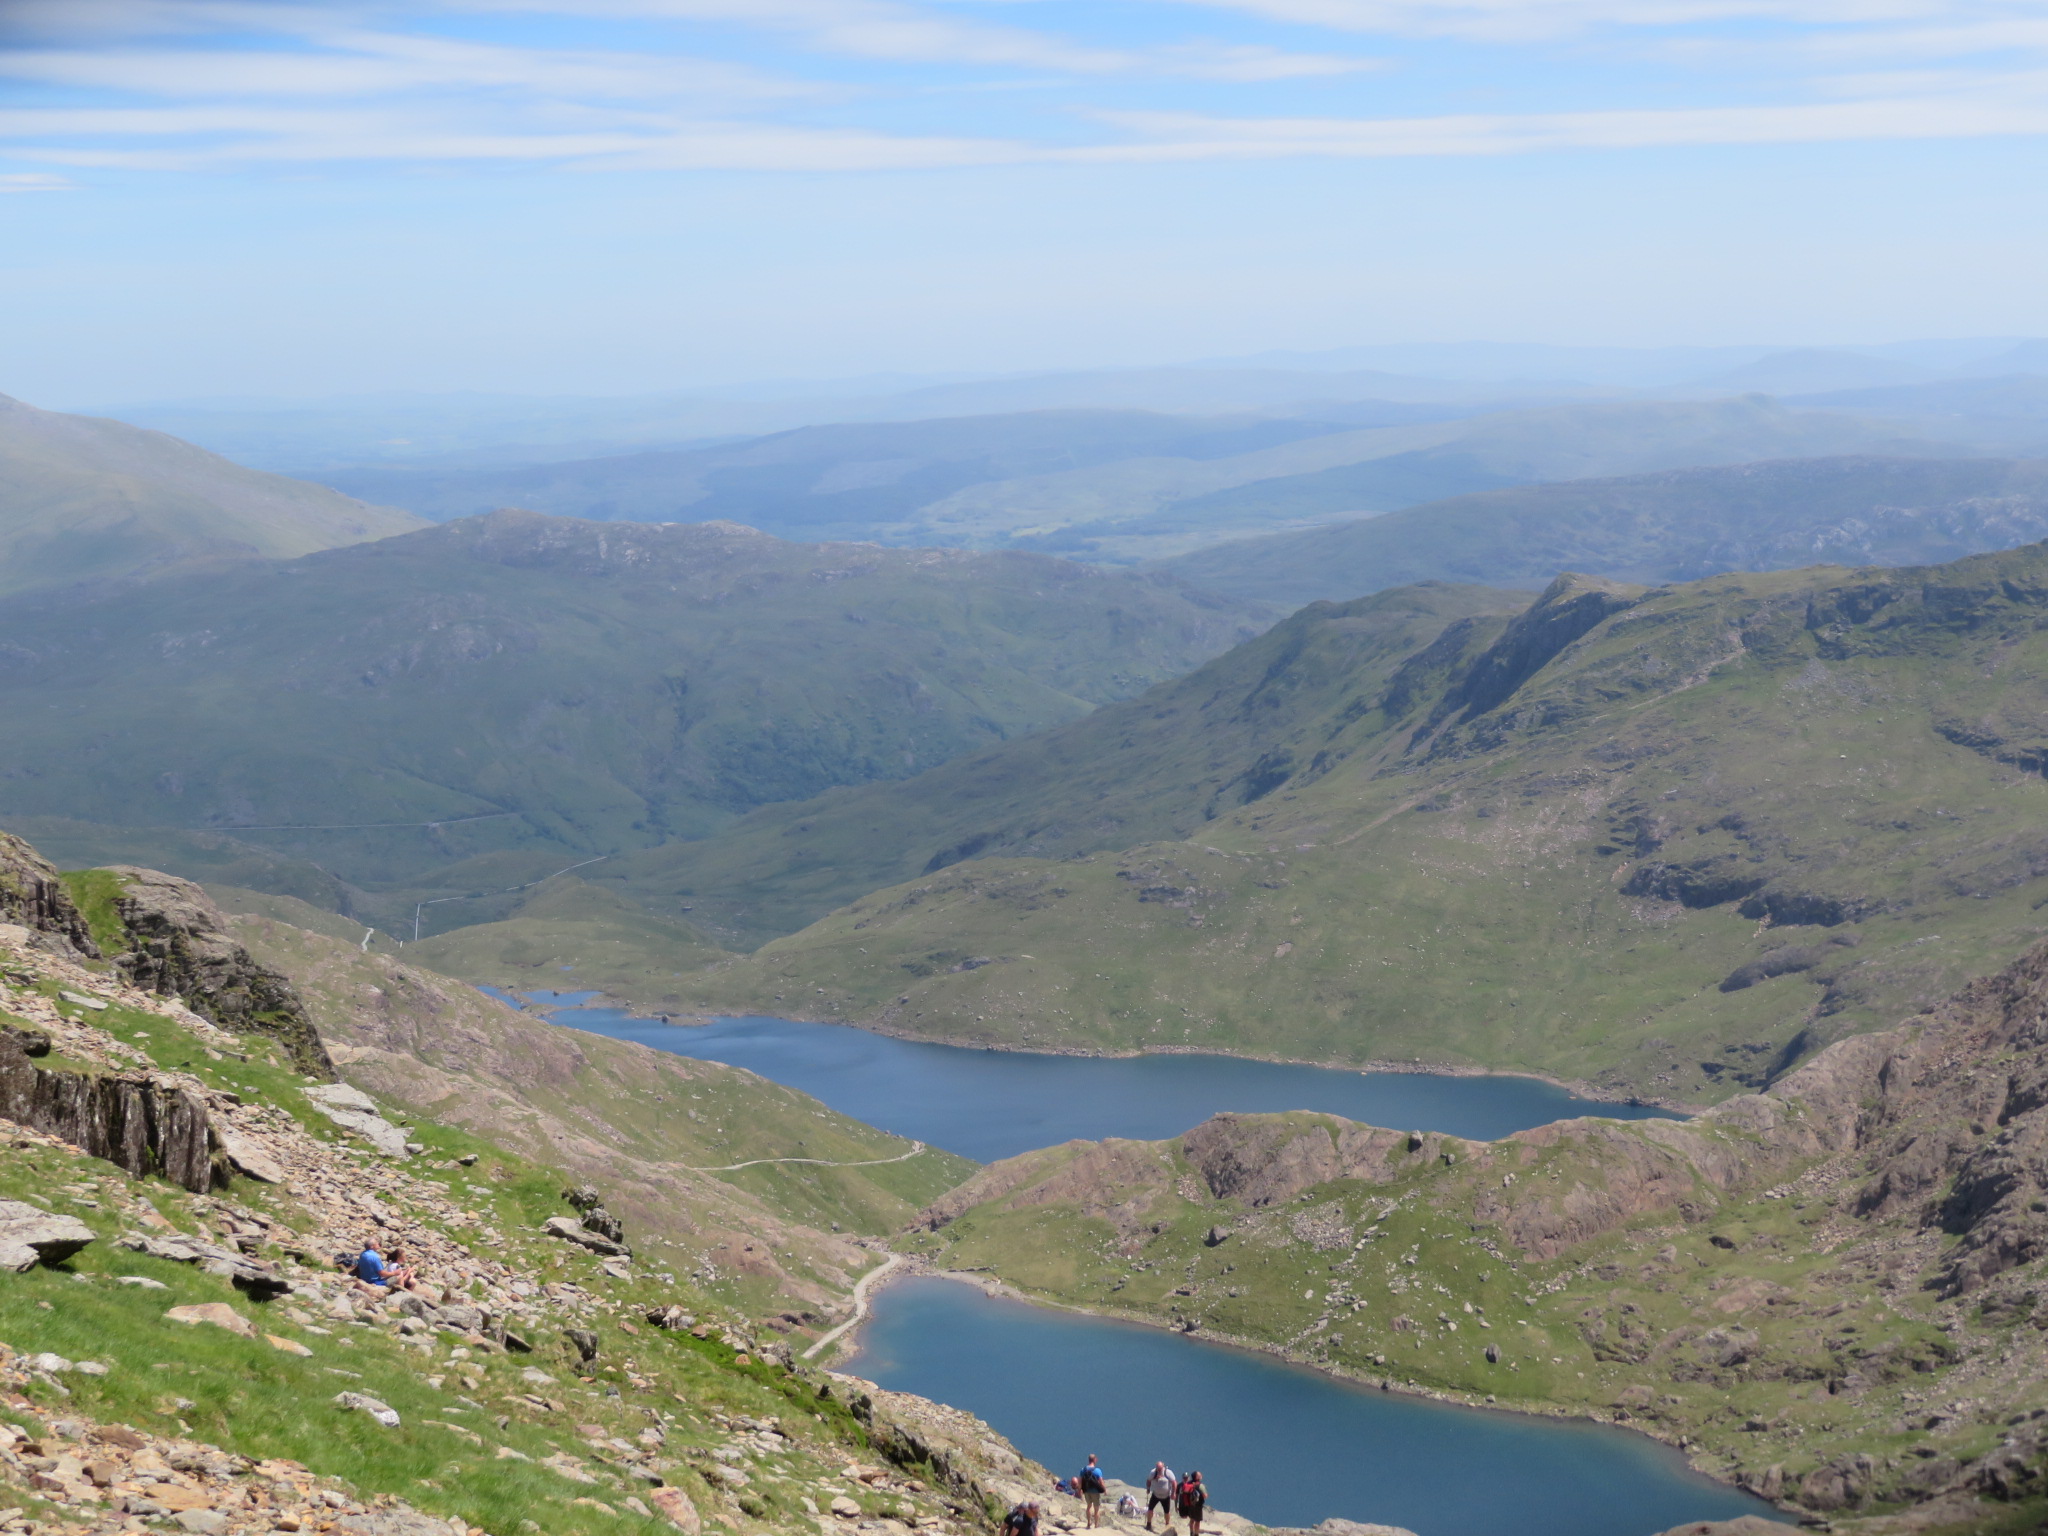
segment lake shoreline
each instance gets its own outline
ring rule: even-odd
[[[866,1298],[870,1304],[882,1289],[911,1277],[933,1278],[970,1286],[990,1296],[1013,1300],[1041,1309],[1136,1325],[1158,1332],[1264,1355],[1352,1386],[1492,1414],[1584,1422],[1633,1433],[1677,1454],[1691,1472],[1721,1487],[1755,1499],[1785,1514],[1802,1513],[1740,1487],[1697,1464],[1684,1444],[1630,1418],[1604,1416],[1597,1410],[1576,1410],[1553,1406],[1510,1406],[1448,1390],[1409,1385],[1389,1376],[1372,1376],[1350,1368],[1312,1360],[1290,1351],[1285,1345],[1204,1328],[1180,1329],[1151,1316],[1051,1299],[1028,1293],[988,1271],[944,1269],[915,1254],[897,1254],[899,1261]],[[841,1336],[836,1369],[858,1359],[860,1328]]]
[[[1535,1070],[1501,1070],[1449,1063],[1374,1061],[1362,1065],[1199,1046],[1160,1046],[1142,1050],[1048,1046],[1022,1046],[930,1034],[788,1009],[772,1016],[800,1023],[840,1026],[908,1042],[1017,1054],[1118,1060],[1177,1055],[1211,1056],[1366,1075],[1410,1075],[1459,1078],[1478,1077],[1517,1078],[1541,1083],[1591,1102],[1660,1109],[1687,1117],[1699,1115],[1709,1106],[1616,1090]],[[587,1002],[573,1005],[525,1001],[524,1009],[546,1015],[579,1007],[609,1007],[628,1013],[641,1005],[592,988]],[[749,1017],[745,1015],[651,1011],[633,1016],[679,1028],[705,1027],[721,1020]],[[525,999],[529,994],[505,986],[499,990]]]

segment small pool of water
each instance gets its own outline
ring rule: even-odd
[[[1182,1471],[1201,1469],[1217,1507],[1271,1525],[1310,1526],[1329,1517],[1402,1526],[1425,1536],[1649,1536],[1687,1521],[1780,1516],[1771,1506],[1692,1472],[1675,1451],[1614,1427],[1472,1409],[1364,1388],[1262,1355],[1133,1325],[988,1297],[971,1285],[926,1276],[883,1288],[848,1369],[890,1387],[975,1411],[1032,1457],[1066,1476],[1097,1452],[1110,1476],[1137,1483],[1157,1458]]]
[[[1118,1058],[996,1051],[897,1039],[847,1026],[801,1022],[763,1016],[723,1019],[704,1026],[674,1025],[588,1004],[595,994],[537,992],[528,998],[555,1007],[556,1022],[696,1058],[725,1062],[806,1092],[855,1119],[984,1162],[1075,1139],[1173,1137],[1219,1112],[1320,1111],[1395,1129],[1437,1131],[1485,1141],[1575,1115],[1593,1114],[1632,1119],[1670,1116],[1661,1109],[1587,1101],[1540,1080],[1509,1076],[1452,1077],[1414,1073],[1375,1073],[1254,1061],[1225,1055],[1163,1054]]]

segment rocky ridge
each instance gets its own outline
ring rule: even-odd
[[[1762,1093],[1732,1099],[1689,1122],[1573,1119],[1486,1143],[1358,1125],[1328,1115],[1221,1115],[1172,1142],[1071,1144],[993,1165],[920,1215],[915,1243],[936,1262],[990,1266],[1024,1290],[1255,1345],[1395,1388],[1628,1422],[1689,1449],[1696,1463],[1810,1517],[1852,1515],[2005,1530],[2006,1506],[2048,1507],[2048,1292],[2039,1263],[2048,1252],[2048,943],[1895,1029],[1837,1042]],[[1076,1282],[1051,1283],[1006,1233],[1072,1230]]]

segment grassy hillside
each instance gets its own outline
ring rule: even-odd
[[[0,594],[120,582],[253,557],[291,557],[404,532],[423,526],[415,515],[355,500],[327,488],[244,468],[177,439],[109,420],[47,412],[0,395]]]
[[[1368,668],[1341,707],[1308,689],[1309,709],[1268,733],[1278,744],[1237,760],[1244,791],[1193,832],[1069,858],[970,858],[881,890],[687,984],[703,1007],[792,1011],[961,1041],[1093,1049],[1200,1047],[1341,1062],[1420,1061],[1542,1071],[1694,1103],[1725,1095],[1846,1032],[1873,1027],[1938,996],[2048,929],[2048,786],[2041,775],[2048,718],[2048,545],[1923,569],[1725,577],[1647,592],[1567,579],[1493,640],[1464,627],[1405,666]],[[1013,827],[1000,752],[945,798],[997,835]],[[1116,743],[1083,773],[1114,778]],[[1267,695],[1286,698],[1284,666]]]
[[[1880,565],[1933,563],[2048,536],[2048,460],[1956,460],[1853,457],[1779,461],[1519,488],[1462,496],[1379,517],[1207,548],[1165,563],[1164,569],[1212,589],[1282,606],[1351,596],[1417,580],[1449,580],[1538,588],[1563,568],[1643,582],[1684,581],[1728,570],[1773,570],[1822,560]]]
[[[579,1181],[602,1187],[614,1212],[695,1263],[748,1236],[771,1243],[747,1283],[780,1282],[788,1300],[818,1301],[825,1293],[821,1276],[837,1265],[821,1235],[835,1224],[856,1233],[883,1235],[973,1171],[968,1161],[874,1129],[751,1073],[577,1031],[522,1014],[417,965],[410,947],[402,961],[273,917],[237,916],[230,929],[255,957],[291,976],[347,1079],[409,1109],[492,1138],[529,1158],[565,1165]],[[743,1161],[756,1166],[707,1173]]]
[[[426,931],[500,914],[466,899],[532,882],[583,859],[710,831],[753,806],[881,777],[896,777],[1086,712],[1192,667],[1251,632],[1245,610],[1158,578],[1106,573],[1042,557],[789,544],[732,525],[622,526],[504,513],[347,550],[154,583],[136,594],[62,610],[0,609],[0,644],[11,659],[0,693],[15,726],[0,749],[0,808],[13,815],[224,834],[295,861],[291,893],[305,896],[305,863],[362,886],[406,886],[378,921],[408,927],[417,899],[464,896],[426,908]],[[201,877],[265,888],[261,861],[218,848]]]
[[[774,1167],[720,1174],[680,1166],[810,1146],[830,1156],[887,1155],[902,1144],[744,1074],[639,1056],[438,988],[433,978],[259,923],[271,951],[307,976],[319,1011],[384,1115],[405,1125],[411,1156],[377,1157],[322,1114],[266,1042],[228,1035],[168,1001],[124,987],[106,968],[14,927],[0,934],[0,1017],[53,1047],[14,1071],[119,1077],[173,1094],[227,1147],[213,1187],[199,1192],[95,1158],[55,1136],[15,1123],[0,1150],[0,1190],[13,1214],[82,1220],[86,1246],[13,1274],[0,1297],[0,1488],[24,1530],[71,1534],[149,1519],[196,1531],[563,1532],[563,1536],[815,1532],[821,1509],[955,1536],[1044,1474],[968,1416],[896,1394],[864,1394],[796,1359],[877,1260],[867,1246],[784,1214],[807,1205],[871,1228],[962,1169],[946,1158],[920,1179],[917,1158],[878,1169]],[[594,1176],[632,1251],[624,1263],[548,1234],[543,1222],[576,1216],[563,1192]],[[418,1288],[382,1297],[333,1272],[328,1257],[371,1236],[418,1265]],[[200,1244],[184,1264],[149,1244]]]

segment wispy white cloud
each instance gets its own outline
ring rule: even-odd
[[[1231,11],[1267,19],[1345,32],[1399,36],[1446,36],[1501,41],[1533,40],[1598,29],[1697,28],[1730,23],[1763,22],[1803,27],[1855,28],[1920,23],[1991,23],[2038,14],[2036,0],[1156,0],[1160,5]]]
[[[75,190],[76,184],[64,176],[51,173],[0,173],[0,193],[42,193]]]
[[[0,49],[0,76],[42,87],[43,104],[0,110],[0,144],[28,165],[155,170],[294,164],[554,164],[566,169],[855,171],[1011,164],[1529,154],[1549,151],[2048,134],[2048,72],[1932,67],[1905,73],[1843,73],[1843,63],[1890,61],[1887,53],[1847,54],[1774,91],[1782,100],[1675,106],[1518,112],[1247,116],[1216,110],[1132,110],[1111,100],[1039,120],[1036,129],[920,131],[861,114],[882,97],[858,78],[820,78],[785,50],[769,69],[716,56],[736,33],[794,38],[802,50],[948,67],[935,84],[995,69],[1058,73],[1098,96],[1137,74],[1232,83],[1332,79],[1371,66],[1365,59],[1162,37],[1139,47],[1098,48],[908,0],[439,0],[439,19],[604,17],[675,41],[672,51],[595,47],[566,47],[448,35],[402,17],[396,0],[73,0],[17,0],[1,13],[19,46]],[[1932,64],[1970,52],[1962,38],[2037,39],[2048,22],[1992,0],[1163,0],[1362,30],[1493,18],[1560,26],[1799,14],[1866,23],[1879,35],[1923,34],[1952,41],[1912,56]],[[81,19],[89,35],[63,32],[65,15]],[[1093,126],[1092,141],[1076,143],[1075,122]]]

